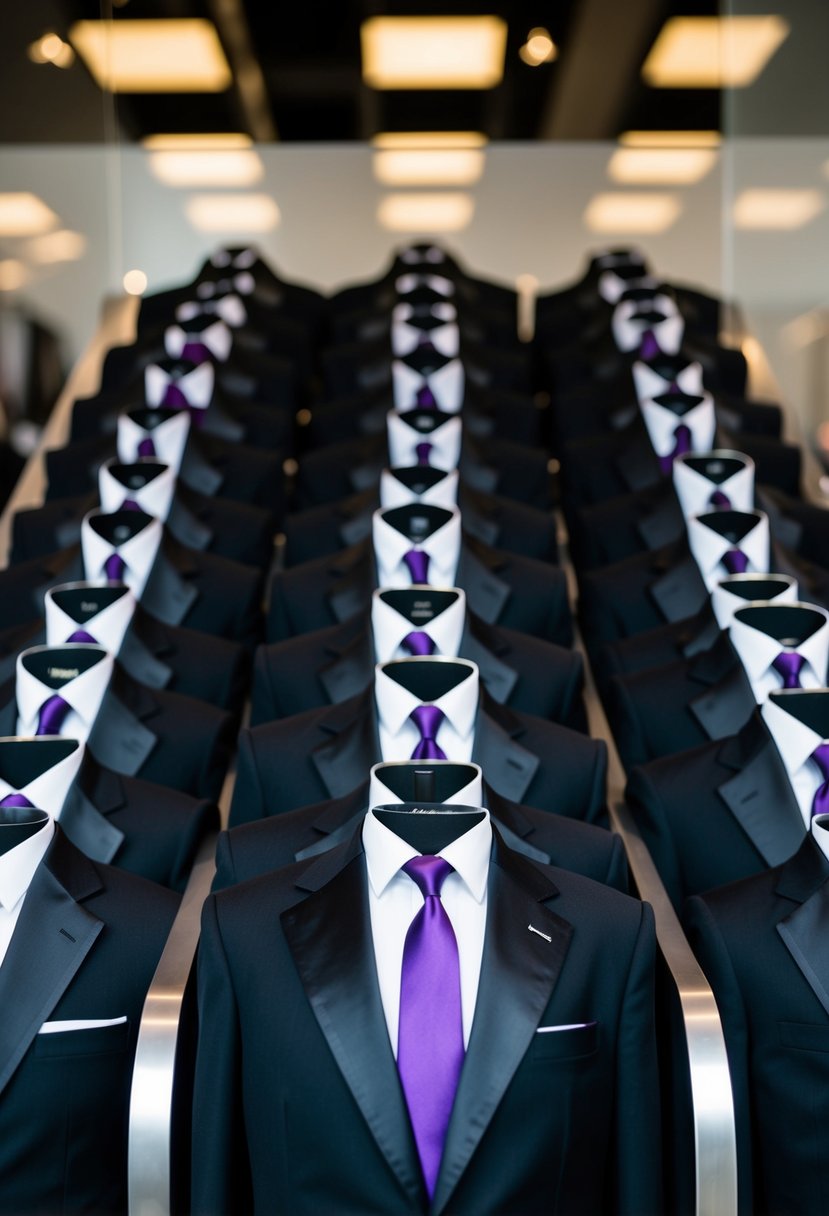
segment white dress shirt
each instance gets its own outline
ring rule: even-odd
[[[783,688],[783,678],[771,665],[781,652],[798,652],[805,660],[799,674],[800,686],[805,689],[826,687],[829,658],[829,613],[815,605],[804,605],[823,617],[823,622],[810,637],[796,646],[784,646],[778,638],[774,638],[739,618],[739,610],[732,620],[729,629],[729,636],[749,680],[757,702],[762,703],[770,692]],[[749,607],[744,603],[741,608]]]
[[[398,277],[395,282],[395,290],[398,295],[404,296],[420,288],[427,288],[442,296],[448,298],[454,295],[455,289],[454,283],[447,277],[437,274],[411,272]]]
[[[626,352],[638,350],[645,333],[651,331],[661,351],[668,354],[677,354],[680,348],[684,332],[684,322],[674,301],[666,295],[656,294],[650,302],[622,300],[616,305],[611,320],[612,335],[619,350]],[[641,311],[646,303],[649,310],[663,314],[665,319],[651,324],[634,317]]]
[[[615,305],[626,291],[634,289],[646,289],[655,294],[659,286],[658,281],[647,275],[644,265],[641,269],[641,277],[634,279],[623,277],[612,269],[607,269],[600,274],[597,286],[598,295],[607,303]],[[628,266],[628,261],[622,264]]]
[[[699,362],[690,362],[678,372],[666,379],[656,369],[645,363],[637,360],[632,365],[632,374],[636,396],[639,401],[648,400],[666,393],[671,385],[675,385],[678,390],[686,395],[701,396],[705,391],[703,383],[703,369]]]
[[[215,315],[232,328],[242,327],[247,322],[247,311],[239,296],[231,294],[217,299],[198,301],[188,301],[178,306],[175,311],[175,316],[177,320],[185,323],[197,317],[208,315]]]
[[[397,411],[408,411],[416,406],[416,395],[419,389],[428,388],[432,391],[439,408],[446,413],[458,413],[462,407],[465,381],[463,365],[458,358],[453,358],[450,362],[426,376],[396,358],[392,363],[392,382],[394,403]]]
[[[137,602],[131,590],[125,584],[119,597],[82,623],[76,620],[63,610],[54,599],[57,592],[88,587],[93,596],[96,585],[76,582],[60,585],[48,590],[45,595],[46,644],[51,647],[65,644],[71,635],[79,630],[84,630],[112,655],[117,655],[133,617]],[[101,586],[110,586],[104,581]]]
[[[127,565],[121,579],[132,590],[136,598],[140,599],[156,558],[163,535],[163,525],[158,519],[152,519],[133,537],[116,546],[103,539],[92,527],[91,519],[101,513],[93,510],[82,521],[81,543],[86,579],[106,579],[105,565],[108,558],[117,553]]]
[[[641,414],[652,446],[658,457],[669,456],[676,446],[675,430],[682,424],[690,430],[692,452],[708,452],[714,447],[716,432],[716,417],[713,399],[707,392],[697,403],[681,415],[653,400],[645,400],[640,403]]]
[[[36,872],[54,836],[54,822],[49,818],[34,834],[13,848],[0,855],[0,965],[4,961],[27,893]]]
[[[248,270],[254,266],[259,256],[255,248],[248,246],[232,254],[226,249],[217,250],[210,258],[211,264],[217,268],[222,269],[230,267],[241,270]]]
[[[113,673],[114,657],[101,649],[99,660],[88,669],[55,688],[43,683],[27,669],[26,660],[29,655],[42,652],[48,647],[32,647],[18,655],[16,665],[16,699],[18,712],[17,735],[34,736],[37,730],[39,712],[45,701],[58,694],[71,706],[60,728],[60,735],[86,742],[101,706]],[[59,649],[55,656],[55,667],[63,671],[72,671],[72,652],[76,649],[85,655],[93,647],[81,644],[73,644]]]
[[[731,623],[735,612],[753,602],[744,595],[738,594],[731,588],[739,583],[744,585],[747,576],[749,583],[762,580],[763,576],[728,575],[711,590],[711,606],[721,630],[727,629]],[[784,603],[794,603],[798,601],[799,593],[797,580],[787,575],[774,575],[775,582],[779,582],[779,588],[774,595],[765,598],[765,602]]]
[[[764,512],[752,512],[757,518],[757,522],[741,540],[735,543],[729,540],[703,522],[699,517],[691,517],[687,522],[689,546],[709,593],[725,575],[732,573],[721,563],[725,553],[738,547],[748,558],[747,573],[768,573],[770,557],[770,537],[768,519]]]
[[[754,491],[755,467],[752,459],[741,453],[727,451],[706,453],[701,453],[695,447],[695,453],[713,457],[717,455],[730,459],[740,459],[744,466],[724,480],[717,483],[687,463],[687,457],[681,456],[674,461],[672,467],[672,477],[674,488],[683,514],[686,519],[691,516],[702,514],[711,509],[711,496],[717,490],[727,496],[734,510],[748,511],[754,508]],[[715,472],[715,465],[710,470]]]
[[[821,816],[817,816],[811,820],[810,828],[813,838],[825,857],[829,860],[829,822],[823,822]]]
[[[197,333],[188,334],[180,325],[168,326],[164,334],[164,345],[169,356],[176,359],[180,358],[187,343],[198,343],[205,346],[213,357],[220,362],[226,362],[230,355],[233,343],[233,335],[227,324],[220,318]]]
[[[133,501],[146,513],[161,520],[166,520],[169,514],[176,488],[176,472],[169,466],[164,467],[150,480],[134,489],[114,475],[110,467],[118,462],[114,458],[99,467],[98,485],[100,506],[103,513],[113,513],[120,510],[126,498]],[[142,461],[138,461],[137,473],[142,483],[141,470]],[[143,463],[148,464],[158,463],[155,458],[149,458]]]
[[[168,387],[172,385],[183,393],[189,406],[193,408],[204,409],[208,408],[212,400],[215,384],[215,369],[211,363],[204,363],[177,377],[172,376],[160,366],[153,364],[145,368],[145,394],[147,405],[151,407],[161,407]]]
[[[484,807],[482,770],[479,765],[471,763],[470,767],[477,773],[468,783],[452,794],[451,798],[445,800],[457,805],[476,807]],[[370,774],[368,804],[369,809],[382,805],[400,802],[399,797],[383,782],[382,777],[385,765],[383,763],[372,766]],[[430,762],[430,765],[447,763],[440,761]]]
[[[780,706],[786,696],[781,696],[778,701],[767,700],[762,704],[760,712],[781,757],[807,829],[810,824],[814,795],[824,780],[820,768],[810,757],[818,745],[827,741]]]
[[[126,463],[131,463],[141,458],[138,449],[141,442],[148,439],[153,442],[156,454],[154,458],[166,464],[178,473],[182,462],[191,427],[191,421],[189,412],[182,410],[169,413],[152,431],[140,426],[126,413],[119,415],[117,422],[116,448],[119,461]]]
[[[425,552],[429,558],[427,574],[429,585],[449,588],[454,587],[461,550],[461,514],[457,508],[452,508],[450,518],[422,541],[416,545],[406,536],[388,523],[383,517],[384,512],[377,510],[372,515],[372,541],[378,576],[378,586],[382,588],[394,588],[407,587],[413,583],[411,573],[404,560],[404,555],[413,550]]]
[[[399,259],[406,264],[416,264],[428,263],[434,265],[440,265],[446,261],[446,252],[438,246],[430,245],[422,248],[403,248],[397,252]]]
[[[382,590],[375,590],[372,597],[371,624],[376,662],[382,663],[393,659],[411,657],[410,652],[402,644],[402,639],[412,631],[426,632],[436,645],[435,653],[448,657],[457,657],[463,633],[466,613],[466,598],[463,589],[452,588],[457,598],[439,613],[423,624],[415,622],[398,612],[382,599]],[[427,599],[431,588],[423,587],[424,595]]]
[[[396,477],[394,469],[385,469],[381,472],[379,493],[381,510],[410,504],[414,502],[451,509],[457,506],[459,475],[457,469],[449,470],[440,480],[420,494],[415,493]]]
[[[427,330],[411,322],[416,310],[411,304],[402,303],[395,306],[392,312],[390,332],[392,354],[401,357],[415,351],[424,339],[429,341],[439,353],[451,358],[457,357],[459,350],[459,329],[457,323],[457,313],[454,305],[447,303],[439,303],[430,307],[430,316],[443,323]]]
[[[430,466],[448,471],[458,468],[461,454],[462,426],[460,416],[449,417],[445,422],[428,432],[419,431],[405,420],[406,415],[390,410],[387,415],[387,438],[390,467],[406,467],[418,464],[416,448],[420,443],[429,443],[431,447],[428,460]]]
[[[421,739],[420,731],[410,716],[413,709],[424,703],[404,688],[378,664],[375,670],[375,693],[382,760],[395,761],[410,759]],[[461,763],[471,762],[479,700],[479,675],[477,665],[467,660],[454,660],[468,667],[469,674],[455,687],[432,703],[445,714],[437,731],[436,742],[449,760]],[[410,658],[406,662],[414,663],[434,660]]]
[[[85,750],[85,743],[72,740],[72,750],[69,754],[17,791],[0,777],[0,800],[13,793],[19,793],[27,798],[33,806],[44,811],[54,819],[58,820],[70,789],[77,776],[84,758]]]
[[[400,868],[419,853],[385,826],[369,811],[363,824],[363,843],[366,859],[371,928],[380,994],[393,1054],[397,1058],[401,977],[405,938],[412,921],[425,901],[414,881]],[[441,892],[441,902],[453,927],[458,947],[464,1047],[468,1046],[475,1011],[486,928],[487,892],[492,835],[489,813],[484,811],[484,818],[438,853],[455,869],[444,881]]]
[[[204,281],[198,284],[196,288],[196,295],[199,300],[211,300],[217,297],[223,298],[230,293],[244,296],[253,294],[256,288],[256,279],[248,270],[241,270],[232,275],[214,282]]]

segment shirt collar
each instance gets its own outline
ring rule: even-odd
[[[369,785],[368,808],[399,801],[398,796],[386,786],[380,775],[392,762],[386,762],[372,766]],[[452,794],[451,798],[444,800],[460,805],[478,807],[483,807],[484,801],[482,775],[480,771],[463,787]],[[433,762],[439,764],[445,762]]]
[[[400,357],[405,356],[416,350],[425,337],[440,354],[450,358],[457,358],[459,351],[459,328],[455,322],[450,321],[426,331],[395,315],[403,309],[410,310],[410,306],[402,305],[394,309],[391,327],[391,345],[393,354]],[[448,309],[453,306],[442,306]]]
[[[760,712],[780,755],[788,774],[791,780],[811,756],[817,746],[824,741],[817,733],[789,713],[776,702],[767,699],[760,707]]]
[[[639,401],[651,399],[665,393],[672,384],[683,393],[698,396],[704,393],[702,365],[697,362],[691,362],[674,375],[667,379],[659,374],[652,366],[638,360],[632,366],[632,374],[636,396]]]
[[[437,274],[428,274],[411,272],[397,277],[395,284],[395,290],[398,295],[404,296],[421,287],[426,287],[447,298],[453,296],[455,290],[454,283],[444,276]]]
[[[730,579],[744,576],[728,576],[714,586],[711,592],[711,606],[720,629],[728,628],[736,611],[752,602],[730,590]],[[770,602],[779,603],[794,603],[798,601],[799,591],[797,581],[789,576],[791,581],[781,588],[779,592],[773,596]]]
[[[145,397],[148,406],[161,406],[168,386],[173,385],[182,392],[191,407],[205,409],[210,405],[215,386],[215,369],[211,363],[203,363],[179,376],[175,377],[161,367],[155,364],[148,365],[145,370]]]
[[[444,507],[450,509],[457,506],[459,474],[457,469],[449,470],[443,478],[425,491],[422,495],[417,495],[396,477],[393,469],[385,469],[381,472],[379,493],[381,510],[418,502],[423,504]]]
[[[149,482],[137,489],[132,489],[125,485],[112,474],[111,466],[120,462],[115,458],[100,466],[98,483],[100,506],[105,513],[113,513],[121,508],[125,500],[129,499],[138,504],[142,511],[159,519],[166,520],[169,514],[176,488],[176,471],[167,465]],[[158,463],[154,457],[145,463]],[[140,469],[141,461],[136,462]]]
[[[397,358],[392,363],[392,383],[395,406],[398,410],[407,410],[414,407],[416,394],[419,389],[427,387],[432,391],[440,409],[445,412],[456,413],[461,409],[464,390],[464,368],[459,358],[452,358],[450,362],[439,368],[428,376],[423,375]]]
[[[479,694],[479,672],[476,664],[466,660],[452,660],[466,665],[469,674],[454,688],[433,702],[442,712],[461,738],[468,738],[474,729],[478,710]],[[421,702],[386,673],[384,664],[378,664],[375,669],[375,694],[379,720],[391,736],[397,736],[412,712]],[[411,658],[398,662],[435,662],[434,659]]]
[[[256,281],[254,276],[249,270],[242,270],[233,275],[213,281],[203,281],[196,286],[196,295],[199,300],[212,300],[218,297],[224,298],[226,294],[235,293],[245,296],[253,294],[256,288]]]
[[[247,311],[240,297],[234,294],[229,294],[213,300],[197,301],[188,301],[178,306],[175,312],[176,319],[185,323],[194,318],[206,315],[216,315],[232,328],[243,327],[247,320]]]
[[[641,277],[634,279],[624,278],[612,269],[605,269],[599,276],[597,287],[598,294],[605,302],[613,305],[617,304],[624,293],[631,289],[648,289],[655,292],[659,285],[656,279],[648,276],[645,267],[641,266]]]
[[[45,594],[46,645],[51,646],[63,645],[76,630],[84,629],[111,654],[117,654],[133,617],[137,601],[132,591],[125,587],[122,595],[82,624],[67,614],[54,600],[54,594],[60,591],[85,587],[82,581],[51,588]],[[89,584],[91,591],[95,584]]]
[[[655,294],[651,306],[653,310],[664,314],[665,319],[651,325],[633,317],[642,307],[642,301],[622,300],[615,307],[611,321],[611,327],[614,339],[618,349],[627,352],[638,350],[645,332],[650,331],[654,336],[661,351],[670,354],[677,354],[681,345],[684,329],[684,322],[671,298],[662,294]]]
[[[234,337],[229,327],[222,319],[219,319],[196,334],[189,334],[180,325],[172,325],[165,330],[164,337],[165,348],[169,356],[176,359],[180,358],[187,343],[198,343],[205,346],[215,358],[222,362],[226,362],[230,355]]]
[[[226,249],[219,249],[211,256],[210,261],[213,266],[220,269],[231,267],[242,270],[248,270],[252,268],[258,259],[257,250],[251,247],[246,247],[233,253]]]
[[[177,472],[181,465],[191,426],[191,420],[188,411],[174,411],[153,429],[149,430],[140,426],[126,413],[119,415],[117,423],[116,449],[119,459],[125,463],[139,459],[138,445],[144,440],[152,440],[156,453],[156,458],[167,464]]]
[[[453,588],[458,598],[426,624],[413,623],[384,601],[379,590],[372,592],[371,623],[375,655],[377,662],[384,662],[395,657],[404,637],[414,630],[424,631],[433,639],[438,654],[457,658],[463,633],[466,613],[466,598],[463,589]]]
[[[477,902],[481,904],[486,894],[492,843],[492,831],[489,812],[482,808],[484,819],[440,851],[439,855],[451,865]],[[370,809],[363,822],[362,840],[365,852],[368,878],[375,895],[380,896],[402,867],[419,853],[376,818]]]
[[[50,818],[30,837],[0,856],[0,903],[8,913],[14,909],[26,893],[43,858],[54,836],[54,821]]]
[[[79,741],[71,740],[75,745],[67,756],[47,769],[18,791],[14,791],[8,783],[0,778],[0,799],[12,792],[20,792],[36,807],[45,811],[54,818],[58,818],[70,789],[77,776],[85,755],[85,744]]]
[[[737,547],[749,558],[747,573],[767,573],[769,568],[770,542],[768,519],[764,512],[752,512],[757,518],[757,522],[743,538],[735,544],[704,523],[700,517],[691,517],[687,522],[687,532],[689,547],[706,585],[713,585],[719,580],[715,577],[725,553]]]
[[[675,431],[680,424],[690,429],[692,450],[696,452],[711,450],[714,446],[716,431],[716,416],[713,398],[707,392],[699,402],[681,416],[670,409],[652,400],[640,402],[640,410],[653,448],[658,456],[668,456],[676,444]]]
[[[99,710],[113,673],[114,658],[100,647],[101,657],[92,667],[57,688],[53,688],[43,683],[28,671],[24,664],[26,656],[34,652],[55,649],[55,666],[71,666],[72,652],[76,650],[86,653],[91,647],[80,644],[71,644],[55,648],[40,646],[31,648],[20,653],[17,658],[16,669],[16,699],[20,720],[28,723],[35,722],[39,711],[45,701],[56,694],[60,695],[79,716],[87,730],[91,729]]]
[[[755,466],[751,458],[740,453],[721,452],[722,457],[738,457],[746,463],[724,482],[715,482],[688,464],[682,456],[673,461],[672,472],[673,484],[683,515],[687,517],[705,513],[710,507],[711,495],[717,490],[726,495],[735,510],[746,511],[754,508],[754,482]],[[703,454],[713,457],[719,453],[709,452]]]
[[[750,680],[754,683],[770,669],[772,663],[784,649],[781,642],[735,616],[732,620],[729,629],[730,639]],[[816,605],[807,605],[823,616],[823,624],[808,638],[794,649],[803,657],[820,685],[824,685],[829,661],[829,613]]]
[[[81,526],[81,543],[86,579],[106,579],[106,573],[104,567],[107,559],[115,553],[119,554],[126,564],[123,580],[133,591],[139,600],[156,558],[163,535],[163,526],[160,520],[152,519],[131,539],[118,546],[113,546],[105,540],[92,528],[90,520],[94,516],[103,512],[92,511],[86,516]]]
[[[379,576],[386,572],[390,573],[396,570],[403,560],[404,554],[414,549],[424,552],[429,556],[429,576],[439,575],[441,582],[431,585],[453,586],[461,549],[461,513],[456,507],[451,509],[451,517],[419,544],[413,544],[411,540],[388,523],[380,510],[375,511],[372,517],[373,548]]]
[[[813,839],[824,855],[829,861],[829,823],[825,827],[823,821],[824,817],[820,816],[815,816],[811,818],[810,828]]]
[[[462,425],[460,416],[451,417],[427,434],[418,431],[403,420],[405,416],[390,410],[387,416],[387,437],[390,467],[410,466],[418,463],[416,449],[417,445],[427,442],[432,445],[429,454],[429,465],[449,471],[458,467],[461,453]]]

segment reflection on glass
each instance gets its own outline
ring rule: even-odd
[[[218,194],[192,195],[187,201],[185,208],[186,217],[193,228],[201,232],[234,234],[259,233],[269,231],[278,225],[280,218],[279,208],[273,199],[265,194],[226,195]]]
[[[263,165],[258,155],[250,150],[209,151],[155,151],[150,154],[149,167],[156,179],[166,185],[181,187],[204,186],[247,186],[261,180],[264,175]]]
[[[720,17],[673,17],[666,21],[642,68],[642,78],[650,87],[673,88],[699,88],[746,87],[756,80],[772,56],[789,34],[789,23],[779,15],[758,16],[741,15]]]
[[[809,188],[763,188],[756,187],[743,190],[733,202],[733,221],[737,229],[774,230],[790,230],[800,228],[814,219],[825,207],[825,199],[821,191]]]
[[[468,185],[479,181],[484,169],[484,152],[471,149],[421,150],[401,150],[392,149],[376,151],[373,158],[373,169],[376,180],[385,185]]]
[[[414,234],[437,232],[458,231],[470,224],[474,211],[474,201],[466,193],[402,194],[388,195],[382,199],[377,210],[377,222],[384,230]]]
[[[0,194],[0,236],[28,236],[45,232],[55,227],[59,222],[56,213],[40,198],[31,192],[9,192]]]
[[[619,235],[657,233],[664,232],[674,224],[681,211],[680,201],[671,193],[615,193],[609,192],[596,195],[589,201],[583,216],[584,225],[592,232]]]
[[[692,184],[699,181],[709,173],[717,162],[717,153],[714,149],[696,148],[621,148],[614,152],[608,165],[608,175],[611,180],[621,183],[646,184]]]
[[[500,17],[488,15],[463,17],[371,17],[361,26],[362,69],[364,82],[370,87],[378,89],[489,89],[501,82],[503,72],[507,25]]]

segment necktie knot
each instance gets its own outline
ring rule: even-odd
[[[642,337],[638,353],[640,359],[646,362],[656,358],[661,352],[658,342],[652,330],[648,329],[644,333]]]
[[[157,453],[154,442],[152,438],[145,438],[140,441],[137,448],[137,455],[140,457],[155,457]]]
[[[120,507],[121,510],[141,511],[142,509],[139,503],[135,500],[128,497],[123,500]]]
[[[34,804],[27,798],[18,792],[14,792],[0,799],[0,807],[16,807],[31,808]]]
[[[437,409],[437,401],[432,391],[427,384],[416,390],[415,400],[417,408],[433,409]]]
[[[692,434],[690,429],[685,423],[680,423],[675,428],[673,434],[674,446],[668,454],[659,458],[660,468],[666,475],[670,473],[674,462],[678,457],[686,454],[692,450]]]
[[[429,457],[433,444],[426,442],[422,442],[415,445],[415,452],[418,466],[429,466]]]
[[[413,583],[419,583],[423,584],[427,583],[428,579],[429,555],[423,551],[413,549],[403,555],[403,559],[410,573]]]
[[[65,699],[57,694],[44,701],[39,710],[36,735],[55,735],[59,734],[64,721],[71,707]]]
[[[730,574],[740,574],[745,573],[748,565],[748,558],[746,554],[737,547],[726,552],[722,558],[722,564]]]
[[[82,629],[77,629],[66,640],[67,643],[76,643],[93,644],[97,645],[97,639],[93,637],[90,633]]]
[[[732,509],[732,504],[729,496],[719,489],[715,489],[711,494],[709,500],[709,505],[715,509],[720,509],[727,510]]]
[[[161,403],[162,407],[176,410],[189,408],[190,404],[184,392],[175,384],[169,383],[166,388],[164,397]]]
[[[446,754],[436,741],[436,736],[445,717],[444,712],[438,707],[434,705],[419,705],[411,712],[410,717],[420,732],[421,738],[413,752],[411,758],[416,760],[427,759],[447,759]]]
[[[824,783],[829,783],[829,743],[823,742],[817,746],[811,756],[820,770]]]
[[[431,897],[439,898],[444,881],[454,869],[451,864],[441,857],[429,855],[421,855],[411,859],[401,869],[415,882],[424,898]]]
[[[436,647],[434,642],[427,632],[423,631],[412,631],[403,638],[401,645],[407,649],[412,656],[431,656],[435,651]]]
[[[107,579],[111,581],[122,581],[126,568],[126,564],[122,557],[117,553],[113,553],[106,560],[104,564],[104,569]]]
[[[211,350],[206,344],[195,341],[189,341],[184,344],[181,353],[181,359],[197,364],[201,364],[205,362],[211,361],[213,356]]]
[[[796,652],[789,652],[783,651],[773,660],[771,666],[782,677],[784,689],[790,689],[801,688],[800,678],[800,672],[805,661],[804,657]]]

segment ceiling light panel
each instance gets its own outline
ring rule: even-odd
[[[277,227],[280,219],[280,211],[271,196],[263,194],[202,194],[192,196],[186,201],[185,213],[190,224],[199,231],[212,233],[251,234],[269,231]]]
[[[625,147],[648,148],[715,148],[720,146],[721,140],[720,132],[713,130],[629,130],[619,135],[619,143]]]
[[[361,30],[362,65],[364,83],[375,89],[489,89],[499,84],[503,76],[507,24],[498,16],[440,17],[378,17],[364,21]]]
[[[741,192],[735,200],[733,208],[733,219],[736,228],[746,230],[792,230],[804,226],[816,217],[825,207],[825,199],[821,191],[814,189],[783,188],[779,189],[750,188]]]
[[[442,150],[382,150],[374,153],[373,168],[375,179],[383,185],[398,186],[423,185],[471,185],[478,181],[483,173],[485,156],[482,151],[471,149],[446,149]]]
[[[679,202],[674,195],[667,193],[622,193],[608,192],[595,195],[589,202],[583,217],[584,224],[592,232],[621,235],[636,234],[655,234],[668,230],[677,219],[681,210]]]
[[[46,232],[58,225],[58,217],[37,195],[27,192],[0,193],[0,236],[30,236]]]
[[[487,144],[487,136],[480,132],[470,131],[434,131],[430,132],[385,132],[376,134],[371,140],[372,146],[378,149],[447,149],[480,148]]]
[[[151,151],[193,151],[246,149],[253,147],[253,141],[246,133],[159,133],[144,137],[141,142],[143,147]]]
[[[154,177],[164,185],[179,187],[208,186],[248,186],[260,181],[264,175],[264,167],[258,155],[252,150],[208,150],[204,151],[153,151],[149,157],[149,168]]]
[[[717,163],[717,150],[700,148],[669,149],[651,148],[623,148],[615,151],[608,164],[607,173],[612,181],[624,184],[693,184],[703,179]]]
[[[408,233],[414,235],[438,232],[458,231],[468,226],[474,213],[474,203],[471,197],[464,193],[446,192],[442,193],[396,194],[387,196],[381,200],[377,213],[377,221],[382,228],[389,231]]]
[[[788,35],[790,27],[783,17],[776,15],[761,16],[693,17],[672,17],[663,26],[642,68],[644,82],[652,87],[673,88],[727,88],[746,87],[756,80],[772,56]]]
[[[215,28],[211,22],[203,19],[119,19],[112,21],[78,21],[69,30],[69,39],[100,87],[113,92],[129,93],[222,92],[230,86],[232,75]]]

